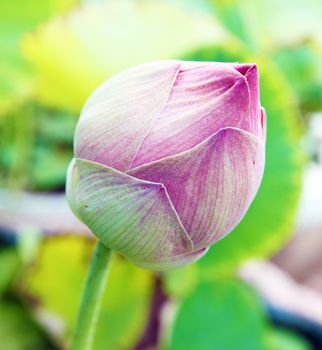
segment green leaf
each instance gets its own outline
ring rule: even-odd
[[[168,350],[185,350],[208,349],[229,350],[233,349],[244,350],[259,350],[263,349],[262,345],[266,324],[265,318],[258,298],[254,292],[247,286],[236,280],[217,280],[211,284],[202,284],[189,296],[183,301],[174,324],[172,339]]]
[[[2,248],[0,251],[0,299],[2,294],[6,292],[11,285],[15,278],[21,266],[21,260],[18,253],[16,249],[12,248]]]
[[[54,145],[61,144],[72,146],[73,142],[74,132],[77,121],[76,116],[66,113],[62,111],[55,111],[49,110],[41,106],[36,112],[37,116],[37,125],[38,143],[49,143]]]
[[[73,156],[73,136],[76,123],[76,118],[72,115],[59,111],[46,109],[42,106],[31,104],[25,104],[13,113],[8,113],[0,125],[0,147],[2,152],[0,154],[0,175],[6,182],[3,184],[8,186],[8,182],[13,186],[17,187],[19,183],[23,187],[34,190],[42,190],[61,189],[65,187],[66,171],[69,163]]]
[[[322,109],[322,69],[321,65],[322,57],[322,46],[314,45],[311,43],[305,43],[301,45],[293,47],[283,48],[273,53],[273,58],[281,68],[291,83],[293,88],[300,98],[301,106],[305,111],[318,111]]]
[[[29,173],[30,177],[30,182],[32,189],[43,190],[64,188],[65,184],[67,167],[73,156],[73,138],[76,121],[74,116],[61,111],[54,111],[39,106],[35,109],[35,113],[37,121],[35,136],[35,145],[33,149],[33,157],[32,168]]]
[[[6,350],[29,350],[33,349],[42,350],[52,350],[56,349],[46,338],[44,334],[32,319],[29,314],[26,308],[22,306],[19,302],[2,300],[0,303],[0,329],[1,349]]]
[[[259,191],[255,199],[245,217],[233,232],[212,247],[205,257],[198,262],[202,275],[208,277],[218,274],[224,274],[232,272],[246,258],[262,256],[266,257],[271,255],[279,249],[286,241],[292,232],[298,200],[301,189],[301,178],[304,159],[300,149],[299,142],[298,117],[295,97],[291,88],[283,75],[273,63],[265,58],[250,56],[241,52],[237,53],[234,49],[224,47],[213,47],[193,53],[187,58],[195,60],[249,61],[257,63],[259,67],[261,87],[261,104],[266,108],[267,118],[267,128],[266,163],[264,177]]]
[[[64,331],[60,335],[61,340],[67,343],[71,334],[76,317],[83,284],[94,242],[85,237],[69,236],[62,236],[45,239],[41,248],[39,256],[33,268],[23,276],[22,285],[22,292],[34,298],[39,301],[36,311],[44,310],[62,322]],[[97,350],[113,349],[131,349],[143,331],[148,313],[149,299],[153,282],[151,273],[137,268],[118,256],[114,256],[112,262],[107,288],[103,300],[93,347]]]
[[[244,16],[244,12],[242,10],[243,2],[239,0],[221,0],[223,1],[208,0],[208,2],[212,7],[210,10],[223,24],[229,31],[244,42],[249,42],[250,39],[248,34]]]
[[[191,264],[179,269],[175,269],[168,271],[163,274],[163,278],[164,288],[166,293],[177,298],[182,298],[193,291],[199,283],[199,278],[198,269],[196,264]]]
[[[26,56],[38,73],[38,96],[41,101],[49,105],[72,110],[78,112],[93,89],[113,74],[131,66],[154,60],[178,58],[188,51],[203,45],[230,40],[228,36],[210,15],[175,5],[169,1],[156,1],[152,0],[142,1],[126,0],[124,1],[111,1],[83,6],[66,16],[55,19],[35,32],[25,37],[23,44],[23,49]]]
[[[269,324],[259,297],[250,287],[240,281],[232,279],[216,279],[211,283],[203,283],[187,295],[179,309],[174,325],[172,336],[166,349],[171,350],[207,349],[230,350],[234,349],[243,350],[310,350],[311,348],[304,338],[295,333],[274,327]]]
[[[72,158],[73,154],[72,150],[72,146],[66,149],[59,149],[59,147],[55,147],[52,145],[45,144],[41,144],[34,149],[34,162],[30,173],[31,181],[31,187],[34,189],[43,190],[52,189],[63,188],[65,183],[66,177],[66,171],[69,163]]]

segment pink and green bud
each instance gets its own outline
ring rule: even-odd
[[[159,270],[180,266],[200,258],[210,246],[228,234],[242,219],[254,198],[261,182],[265,159],[265,112],[260,106],[258,72],[256,64],[245,64],[202,62],[161,61],[143,65],[130,69],[108,80],[93,93],[84,106],[75,133],[75,156],[69,168],[67,180],[67,198],[73,211],[105,245],[142,267]]]

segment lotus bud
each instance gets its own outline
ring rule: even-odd
[[[83,109],[75,131],[74,148],[75,156],[70,165],[67,178],[67,196],[70,207],[82,222],[86,224],[103,244],[142,267],[157,270],[164,270],[186,264],[203,256],[210,246],[228,234],[242,219],[254,198],[261,182],[265,159],[265,112],[260,106],[258,72],[255,64],[171,61],[161,61],[142,65],[125,71],[106,81],[90,96]]]

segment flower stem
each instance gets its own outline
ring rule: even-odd
[[[108,266],[111,259],[112,251],[99,241],[98,240],[92,259],[84,287],[74,334],[73,337],[71,350],[91,350],[101,301],[105,288],[108,272]]]

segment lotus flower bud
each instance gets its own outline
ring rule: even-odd
[[[159,270],[180,266],[200,258],[210,246],[228,234],[242,219],[255,196],[262,178],[265,158],[265,114],[259,103],[259,91],[258,72],[255,64],[245,64],[201,62],[161,61],[138,66],[115,76],[104,83],[90,96],[83,109],[76,129],[74,143],[75,157],[69,167],[67,181],[67,198],[73,211],[105,245],[142,267]]]

